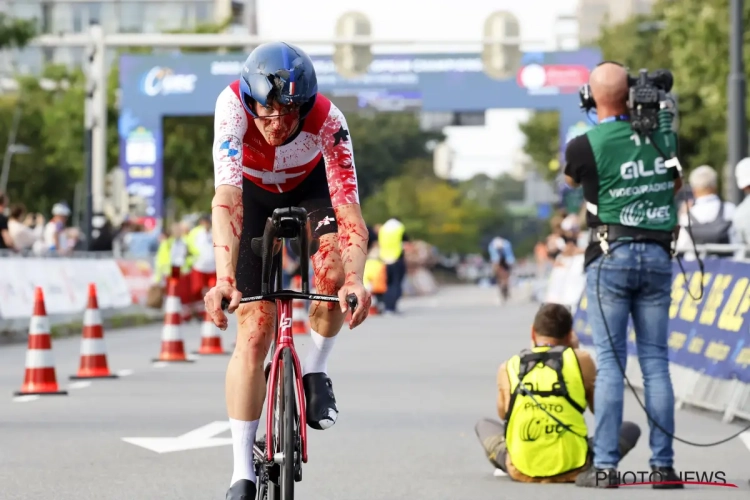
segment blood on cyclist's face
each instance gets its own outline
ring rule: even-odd
[[[254,120],[258,129],[270,146],[280,146],[294,133],[299,123],[299,107],[284,106],[272,100],[267,106],[263,106],[256,102],[255,107],[256,113],[259,117]]]

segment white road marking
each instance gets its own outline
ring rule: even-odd
[[[120,377],[126,377],[131,375],[135,372],[133,370],[129,369],[123,369],[119,371],[118,370],[117,375]]]
[[[91,386],[92,382],[90,381],[78,381],[72,383],[68,385],[68,389],[73,390],[86,388],[90,386]]]
[[[216,421],[177,437],[124,438],[121,439],[130,444],[148,449],[159,454],[221,446],[232,445],[232,438],[215,438],[215,436],[229,430],[230,426],[229,421]]]
[[[741,434],[740,433],[739,437],[743,442],[748,449],[750,450],[750,432],[745,432]]]
[[[21,395],[23,396],[18,396],[13,398],[13,402],[21,403],[24,402],[29,402],[37,400],[41,397],[37,395]]]
[[[169,365],[168,364],[167,362],[154,362],[152,365],[153,368],[163,368]]]

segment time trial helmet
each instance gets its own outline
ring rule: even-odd
[[[304,118],[313,107],[318,91],[316,74],[311,58],[300,48],[284,42],[270,42],[258,46],[250,54],[244,64],[240,78],[240,91],[244,108],[254,117],[258,117],[254,107],[255,101],[265,107],[274,100],[283,106],[298,106],[300,110],[300,119]]]

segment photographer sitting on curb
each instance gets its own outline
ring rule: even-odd
[[[578,348],[578,340],[572,329],[573,317],[565,306],[551,303],[542,305],[536,315],[531,329],[532,349],[523,351],[500,366],[497,377],[498,391],[497,404],[498,414],[504,422],[484,419],[476,423],[475,431],[491,463],[518,482],[556,483],[574,482],[580,472],[589,468],[592,462],[592,450],[583,413],[587,406],[594,412],[594,392],[596,365],[588,353]],[[640,429],[635,423],[623,422],[619,435],[619,452],[622,457],[634,448],[640,436]]]
[[[619,452],[617,433],[622,423],[624,400],[624,375],[627,358],[628,319],[632,316],[639,363],[644,378],[645,406],[649,416],[651,458],[649,466],[665,480],[654,488],[680,488],[679,477],[673,469],[674,455],[673,443],[675,406],[673,386],[670,378],[668,352],[669,316],[672,285],[672,251],[677,223],[674,194],[681,186],[679,163],[674,157],[677,147],[670,107],[673,103],[668,95],[672,85],[672,74],[662,70],[649,75],[643,70],[637,79],[632,79],[622,65],[605,61],[592,71],[589,84],[580,89],[581,106],[588,111],[596,108],[599,125],[567,143],[565,174],[570,187],[582,186],[591,238],[585,253],[586,294],[589,306],[587,312],[598,362],[594,443],[594,467],[577,477],[576,484],[583,487],[618,487],[617,467],[623,455]]]

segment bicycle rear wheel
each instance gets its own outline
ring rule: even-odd
[[[281,500],[294,500],[296,450],[299,439],[298,417],[295,395],[295,388],[294,367],[291,350],[286,347],[282,355],[283,365],[283,396],[279,420],[281,432],[281,447],[284,457],[281,466],[280,482]]]

